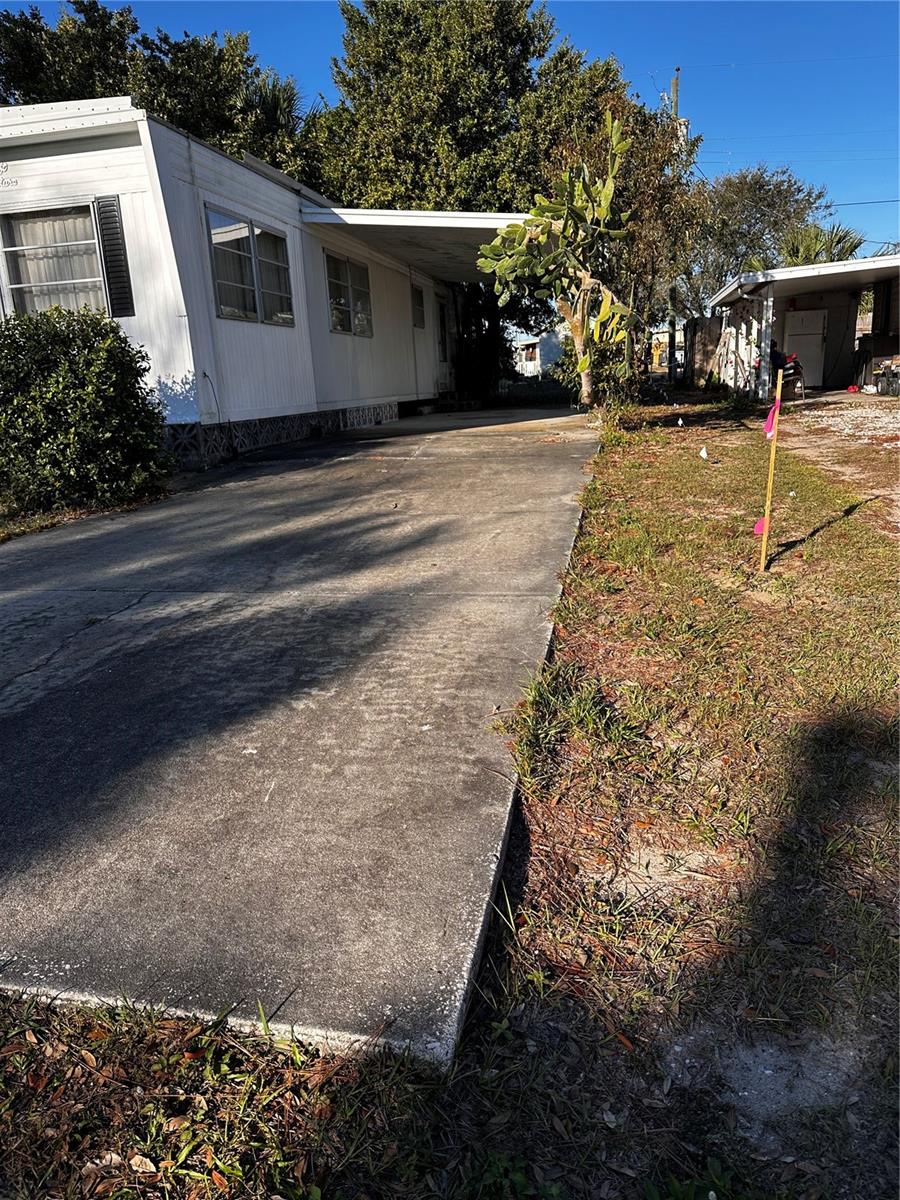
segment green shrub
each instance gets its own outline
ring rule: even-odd
[[[163,417],[161,406],[144,381],[149,361],[143,349],[131,343],[119,325],[104,314],[87,308],[74,312],[55,307],[36,314],[11,316],[0,322],[0,496],[6,505],[27,513],[70,506],[91,507],[125,502],[155,489],[166,472],[162,451]]]

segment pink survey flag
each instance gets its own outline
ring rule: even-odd
[[[757,537],[763,536],[766,530],[767,518],[764,516],[758,520],[754,527],[753,534]]]
[[[773,405],[768,414],[764,427],[767,439],[771,439],[774,434],[774,426],[776,414],[780,411],[781,404],[780,397],[777,397]]]

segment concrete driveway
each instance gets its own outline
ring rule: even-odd
[[[236,1006],[235,1018],[255,1021],[259,1002],[275,1028],[334,1043],[375,1033],[440,1060],[452,1052],[504,842],[511,801],[511,760],[492,724],[496,710],[511,703],[546,649],[547,616],[578,520],[577,496],[594,442],[582,419],[555,410],[426,417],[267,454],[196,490],[131,513],[92,518],[0,546],[0,984],[54,994],[133,999],[204,1014]]]

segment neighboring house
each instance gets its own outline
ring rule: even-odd
[[[650,370],[662,370],[668,368],[669,336],[669,330],[667,325],[652,329],[650,351],[651,355]],[[676,326],[675,337],[675,347],[676,365],[680,366],[684,364],[684,353],[685,339],[684,322],[680,321]]]
[[[397,416],[399,406],[452,392],[455,326],[454,283],[477,278],[477,248],[515,215],[343,209],[250,155],[240,162],[134,108],[128,96],[92,101],[0,108],[0,303],[3,313],[88,305],[105,308],[150,356],[152,383],[167,405],[171,446],[182,461],[211,463],[230,453],[310,434],[381,422]]]
[[[774,339],[785,354],[795,353],[802,365],[807,388],[841,389],[859,380],[861,365],[856,352],[856,324],[860,295],[869,288],[874,288],[876,297],[886,297],[889,310],[891,288],[895,288],[900,267],[900,254],[746,273],[726,283],[710,301],[712,307],[721,311],[722,327],[712,371],[730,388],[766,399],[772,382],[769,358],[770,343]],[[876,300],[873,330],[886,302]],[[890,345],[890,333],[884,336],[883,345]],[[897,352],[895,332],[893,354]]]
[[[547,331],[538,336],[521,333],[514,335],[514,363],[516,371],[521,375],[527,377],[540,377],[549,367],[558,362],[563,353],[563,339],[566,327],[564,323],[555,329]]]

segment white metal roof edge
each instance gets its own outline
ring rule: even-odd
[[[135,108],[131,97],[127,95],[75,101],[55,102],[26,105],[8,105],[0,106],[0,125],[16,126],[28,123],[55,119],[62,121],[88,116],[103,116],[109,114],[126,112],[139,113],[144,111]]]
[[[891,269],[900,271],[900,254],[859,258],[793,267],[774,268],[766,271],[748,272],[729,280],[710,300],[710,307],[719,307],[727,301],[741,298],[741,294],[765,284],[785,281],[810,279],[857,273],[876,267],[884,267],[886,275]]]
[[[334,224],[353,226],[385,226],[419,228],[447,228],[495,230],[504,225],[522,221],[527,214],[481,212],[466,212],[431,210],[409,210],[342,208],[335,207],[326,209],[303,206],[301,210],[303,218],[311,223]]]

